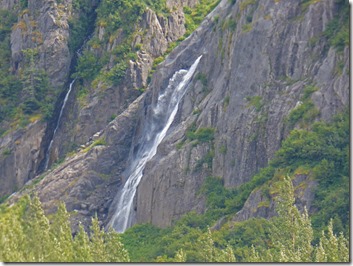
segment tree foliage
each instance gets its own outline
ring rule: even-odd
[[[67,211],[64,204],[60,203],[57,213],[49,220],[45,215],[38,197],[32,197],[26,196],[11,207],[2,208],[0,218],[0,261],[9,262],[130,262],[129,255],[120,241],[120,235],[112,231],[105,232],[100,226],[97,217],[93,218],[89,236],[80,224],[78,233],[74,237],[71,231],[70,216]]]
[[[319,246],[312,245],[313,239],[313,229],[306,208],[303,213],[300,213],[294,204],[295,200],[293,186],[290,178],[286,177],[283,181],[280,181],[279,186],[280,190],[276,199],[278,216],[272,219],[271,233],[270,236],[272,244],[268,249],[262,252],[257,252],[256,248],[252,247],[251,255],[249,256],[248,261],[265,262],[349,262],[349,245],[347,240],[342,233],[338,236],[333,233],[332,219],[329,224],[327,234],[323,230]]]

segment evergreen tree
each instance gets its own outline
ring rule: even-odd
[[[207,232],[203,235],[201,236],[199,241],[201,249],[200,252],[203,258],[203,262],[236,262],[235,257],[233,252],[230,246],[229,246],[224,250],[219,249],[215,247],[214,242],[210,228],[208,228]]]
[[[313,230],[306,208],[301,215],[295,204],[293,184],[288,176],[284,180],[278,183],[278,195],[275,199],[277,204],[277,209],[278,217],[272,218],[271,239],[274,248],[269,248],[263,253],[259,252],[252,246],[248,260],[250,262],[339,262],[349,262],[349,256],[348,242],[342,234],[338,237],[333,233],[333,224],[331,219],[328,228],[327,236],[323,231],[319,246],[314,248],[311,243],[313,239]]]
[[[73,261],[74,252],[73,249],[73,242],[71,228],[69,219],[69,215],[67,211],[64,203],[60,203],[57,212],[54,216],[52,220],[53,221],[50,227],[50,236],[54,244],[55,248],[50,261],[59,262],[65,261],[69,262]]]
[[[83,224],[79,224],[79,230],[73,241],[74,259],[75,262],[93,262],[93,259],[91,254],[90,243],[89,238],[82,225]]]
[[[25,218],[26,223],[25,232],[28,240],[28,244],[27,248],[30,262],[44,262],[49,261],[55,248],[54,247],[54,243],[50,237],[50,229],[49,221],[45,215],[41,205],[41,203],[37,195],[35,195],[30,202],[29,207],[27,214]]]
[[[328,228],[328,232],[326,237],[324,230],[322,233],[322,237],[320,238],[320,242],[318,247],[316,247],[316,254],[315,258],[316,262],[349,262],[349,245],[348,241],[344,237],[342,232],[338,238],[333,232],[333,223],[331,218]]]
[[[14,215],[15,216],[10,216],[6,218],[5,223],[0,226],[1,233],[0,234],[0,245],[1,249],[0,254],[0,261],[9,262],[26,262],[27,258],[23,252],[21,251],[25,249],[26,243],[26,238],[24,234],[23,235],[23,230],[22,226],[18,217]]]
[[[294,204],[295,200],[294,195],[294,188],[289,176],[288,176],[281,182],[279,182],[279,193],[276,199],[277,206],[276,210],[279,216],[274,218],[270,236],[275,249],[274,257],[278,259],[279,262],[307,262],[312,261],[311,255],[313,250],[311,243],[313,239],[313,232],[308,214],[306,209],[306,207],[302,215]]]
[[[176,254],[174,260],[174,262],[186,262],[186,254],[181,248]]]
[[[129,254],[128,253],[121,242],[120,235],[112,229],[108,229],[110,230],[104,235],[105,245],[105,251],[107,255],[107,261],[112,262],[130,262]]]
[[[90,229],[90,234],[91,232],[90,239],[90,248],[92,256],[93,261],[96,262],[107,262],[107,255],[105,251],[104,238],[104,231],[100,229],[99,222],[97,217],[96,215],[93,219],[92,217],[92,223]]]

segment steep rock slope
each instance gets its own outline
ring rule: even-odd
[[[165,54],[170,44],[175,42],[186,33],[183,6],[194,6],[198,1],[191,1],[180,3],[176,1],[168,1],[167,6],[170,10],[168,14],[161,15],[149,8],[144,11],[136,25],[130,25],[134,32],[132,37],[120,29],[109,34],[106,23],[96,21],[97,26],[85,50],[93,54],[97,58],[107,57],[107,62],[102,67],[102,72],[114,71],[116,67],[121,65],[125,59],[118,58],[117,54],[124,50],[128,46],[132,46],[136,52],[132,51],[136,56],[128,61],[127,68],[123,67],[121,77],[117,83],[108,83],[98,78],[92,81],[85,80],[82,88],[76,88],[73,93],[76,100],[69,102],[64,115],[65,123],[58,131],[53,144],[53,151],[49,162],[54,162],[64,156],[75,148],[88,142],[95,133],[103,129],[112,119],[120,114],[141,94],[141,90],[147,87],[150,72],[155,59]]]
[[[48,79],[51,86],[58,95],[68,78],[71,61],[71,57],[68,46],[69,31],[68,24],[68,20],[71,15],[71,1],[61,1],[60,6],[54,1],[19,1],[9,0],[0,2],[0,9],[18,15],[17,21],[12,27],[10,40],[11,58],[11,66],[8,66],[11,70],[12,75],[17,76],[20,81],[24,76],[35,68],[43,72]],[[22,126],[21,122],[15,121],[13,124],[5,120],[0,123],[0,127],[7,129],[3,137],[0,137],[0,150],[3,155],[0,161],[0,179],[1,185],[0,192],[0,196],[10,194],[23,186],[25,182],[34,177],[36,173],[43,156],[41,152],[41,147],[47,125],[45,121],[39,121],[39,116],[34,116],[28,121],[23,121],[29,125]],[[23,93],[17,96],[19,101],[26,101],[28,94],[24,89]],[[30,56],[33,61],[31,66],[26,65],[26,56]]]
[[[337,52],[322,36],[330,20],[338,15],[336,1],[320,1],[304,7],[299,3],[284,1],[238,1],[232,5],[223,0],[216,11],[208,17],[201,27],[187,40],[170,55],[161,67],[161,71],[167,71],[193,59],[200,54],[204,54],[199,67],[199,81],[195,80],[194,87],[186,96],[174,128],[160,146],[157,154],[145,169],[144,176],[138,188],[136,209],[138,222],[149,222],[161,226],[168,226],[183,213],[194,209],[198,211],[202,210],[202,198],[197,194],[206,175],[221,176],[226,187],[234,187],[246,182],[271,159],[292,126],[305,126],[318,119],[329,120],[333,114],[342,110],[349,102],[349,84],[348,80],[349,54],[348,46],[341,52]],[[196,143],[190,139],[190,129],[196,137],[202,128],[214,128],[214,141]],[[293,110],[309,102],[314,104],[307,111],[305,121],[293,120]],[[310,86],[314,86],[312,95],[304,96]],[[342,71],[337,71],[337,64],[341,64]],[[303,103],[305,97],[312,99]]]
[[[167,50],[170,43],[175,42],[186,33],[183,6],[194,7],[197,1],[180,2],[176,1],[168,1],[167,6],[171,11],[166,15],[160,15],[148,8],[143,13],[141,19],[135,27],[136,34],[128,45],[141,47],[134,60],[130,60],[121,82],[117,84],[107,84],[101,81],[91,83],[85,79],[81,85],[76,83],[63,111],[62,121],[56,132],[49,159],[49,166],[59,158],[61,158],[75,147],[81,146],[78,152],[85,154],[79,158],[89,161],[86,152],[96,145],[96,140],[109,139],[101,130],[106,126],[113,115],[120,117],[130,116],[131,111],[126,110],[130,103],[142,93],[137,89],[147,87],[148,76],[155,58],[164,54]],[[76,183],[61,177],[61,171],[67,171],[67,167],[57,169],[48,176],[60,175],[54,182],[45,182],[51,186],[48,190],[56,193],[44,193],[49,201],[54,200],[64,200],[68,205],[69,210],[80,210],[82,215],[89,221],[89,217],[99,210],[99,215],[105,215],[107,208],[116,192],[120,179],[119,175],[124,167],[124,163],[116,160],[116,156],[106,158],[107,170],[91,171],[82,165],[73,167],[78,171],[69,174],[83,181]],[[108,71],[115,67],[116,61],[115,51],[126,44],[126,37],[122,31],[106,34],[107,25],[98,21],[94,32],[86,41],[80,52],[87,52],[93,53],[98,57],[110,56],[108,62],[102,69]],[[46,137],[41,144],[41,155],[36,154],[36,162],[44,161],[44,153],[48,146],[50,139]],[[125,148],[130,146],[128,136],[121,139],[117,145],[126,147],[120,152],[128,153]],[[97,174],[99,182],[104,182],[99,192],[95,193],[96,188]],[[116,142],[107,142],[111,145],[109,153],[114,151]],[[88,91],[83,100],[80,94],[80,90]],[[126,125],[124,132],[131,134],[131,129]],[[113,185],[111,194],[104,189]],[[67,193],[68,189],[74,189],[75,193]],[[47,203],[48,209],[55,205]],[[99,46],[94,45],[95,40],[99,42]],[[32,186],[30,181],[25,188]],[[45,174],[35,180],[40,180]],[[19,188],[24,184],[22,183],[17,187]],[[41,134],[38,139],[43,139]],[[94,169],[100,168],[99,164]],[[87,199],[91,191],[92,195]],[[78,219],[83,218],[79,214]],[[63,188],[58,190],[58,186]],[[82,183],[91,185],[82,185]]]
[[[5,10],[18,17],[17,21],[13,26],[11,32],[11,63],[14,75],[23,80],[22,73],[30,68],[43,72],[58,98],[53,116],[45,122],[42,115],[34,115],[25,121],[28,125],[21,125],[22,121],[5,121],[0,124],[6,131],[3,137],[0,137],[0,150],[2,155],[0,161],[0,179],[3,185],[0,190],[0,197],[8,195],[19,189],[43,169],[45,161],[49,157],[48,163],[49,167],[74,149],[88,142],[94,134],[104,128],[112,118],[123,112],[141,93],[138,89],[146,87],[148,76],[155,58],[165,53],[170,43],[176,41],[185,34],[185,20],[182,6],[194,6],[198,1],[179,2],[175,1],[168,1],[167,7],[172,11],[165,16],[157,15],[155,11],[147,8],[135,29],[137,33],[129,45],[143,47],[137,53],[136,59],[130,61],[123,80],[120,85],[107,85],[101,82],[93,84],[85,81],[83,85],[77,81],[66,104],[60,124],[54,137],[50,153],[47,152],[60,111],[62,103],[69,86],[69,73],[75,67],[77,59],[76,55],[88,51],[93,52],[98,57],[105,57],[109,55],[108,63],[104,67],[109,70],[115,66],[115,53],[127,38],[120,30],[112,35],[106,34],[106,25],[100,24],[94,30],[94,11],[101,3],[95,0],[83,2],[61,1],[12,1],[0,2],[0,9]],[[29,52],[33,60],[32,65],[28,66],[25,50]],[[81,97],[82,91],[89,91],[85,97]],[[93,44],[97,39],[100,44],[99,48]],[[90,33],[90,27],[95,31],[89,36],[84,35]],[[56,99],[53,98],[50,104],[54,106]],[[23,101],[26,101],[26,95],[22,95]],[[32,133],[22,134],[27,131]]]
[[[113,212],[108,212],[114,197],[120,190],[126,179],[124,172],[129,163],[127,154],[132,153],[138,145],[145,119],[145,113],[149,105],[157,101],[159,91],[163,90],[174,73],[181,69],[188,69],[197,58],[203,55],[175,119],[166,137],[159,147],[156,155],[147,165],[135,199],[137,222],[150,222],[159,226],[167,226],[191,209],[202,213],[205,209],[204,199],[198,192],[207,175],[221,176],[227,187],[237,186],[248,181],[260,168],[265,166],[293,126],[305,126],[317,119],[331,120],[332,115],[342,110],[349,103],[348,62],[348,47],[338,53],[322,35],[328,24],[337,14],[337,7],[334,0],[320,1],[306,6],[286,1],[238,1],[234,4],[223,0],[194,33],[176,48],[157,69],[146,92],[140,96],[103,129],[93,136],[92,140],[75,155],[68,158],[59,166],[50,172],[42,179],[38,177],[34,182],[39,182],[34,188],[41,198],[47,211],[54,211],[58,200],[65,200],[69,211],[76,211],[75,220],[87,221],[96,212],[105,224]],[[294,110],[310,102],[310,107],[304,119],[289,119]],[[305,93],[310,86],[314,87],[309,94]],[[96,107],[106,103],[97,101]]]

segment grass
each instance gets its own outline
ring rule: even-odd
[[[240,7],[240,11],[244,11],[249,5],[253,5],[257,3],[257,0],[244,0],[246,1],[242,1],[239,6]]]
[[[230,96],[228,95],[224,98],[223,105],[223,109],[226,110],[229,105],[230,100]]]
[[[248,24],[244,24],[242,27],[242,32],[245,33],[250,32],[251,31],[253,27],[252,23],[246,23]]]
[[[306,86],[303,90],[303,95],[300,100],[302,101],[302,103],[291,111],[287,117],[286,119],[286,123],[288,123],[289,127],[292,128],[300,121],[302,122],[300,126],[305,126],[309,124],[319,115],[319,111],[314,104],[310,98],[311,94],[313,93],[319,89],[319,88],[315,86],[312,84]]]
[[[263,101],[261,96],[254,96],[250,97],[246,97],[246,99],[248,102],[247,108],[248,107],[254,107],[257,112],[259,112],[263,106]]]
[[[3,156],[6,157],[10,155],[12,151],[11,150],[10,148],[6,148],[2,153]]]
[[[215,129],[213,128],[200,128],[196,130],[188,130],[186,133],[187,138],[192,141],[195,140],[197,140],[197,142],[203,143],[212,141],[214,138]]]
[[[92,149],[93,147],[98,146],[105,146],[107,143],[104,137],[102,137],[96,140],[90,145],[83,150],[84,153],[86,153]]]

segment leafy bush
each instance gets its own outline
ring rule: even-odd
[[[110,82],[112,82],[112,84],[117,85],[120,83],[125,76],[128,65],[124,62],[122,62],[117,64],[108,72],[107,77]]]
[[[98,74],[102,66],[101,62],[99,57],[95,55],[92,51],[84,50],[83,55],[79,57],[78,63],[76,67],[76,71],[73,76],[75,78],[79,78],[77,77],[84,79],[88,81],[92,81]]]
[[[70,36],[68,44],[71,53],[75,53],[83,44],[90,32],[92,32],[94,28],[94,21],[96,16],[92,5],[88,1],[82,0],[73,0],[72,2],[73,12],[73,16],[68,20],[69,24]]]
[[[348,2],[343,0],[336,0],[335,2],[337,9],[337,14],[328,24],[323,34],[328,40],[331,46],[335,47],[339,51],[343,51],[344,47],[349,46],[349,12],[350,8]]]
[[[290,128],[292,128],[300,121],[304,123],[304,124],[308,124],[314,120],[317,116],[319,113],[319,111],[311,100],[310,97],[312,93],[318,90],[317,86],[312,85],[308,85],[304,88],[303,92],[303,96],[301,97],[301,101],[300,105],[296,107],[291,111],[286,119],[286,121],[288,124]]]
[[[195,77],[195,79],[200,81],[203,86],[207,86],[208,82],[207,76],[203,73],[198,73]]]
[[[259,112],[263,106],[263,101],[261,96],[254,96],[250,97],[246,97],[246,99],[248,102],[248,106],[250,106],[254,107],[257,112]]]
[[[131,258],[131,262],[151,262],[155,258],[160,255],[162,255],[160,242],[165,230],[161,229],[150,224],[138,224],[126,230],[122,236],[121,240],[124,245],[129,251]]]
[[[214,138],[215,129],[213,128],[200,128],[195,131],[192,129],[186,132],[186,135],[188,139],[192,141],[195,140],[202,143],[212,141]]]
[[[0,211],[1,214],[0,219],[0,260],[7,262],[114,262],[129,262],[129,256],[120,241],[120,237],[117,232],[111,231],[106,232],[100,228],[99,223],[97,218],[93,218],[89,236],[80,224],[78,233],[74,236],[72,234],[69,220],[70,216],[67,212],[64,204],[59,204],[57,213],[52,216],[51,223],[45,215],[38,197],[29,198],[29,196],[25,196],[13,206],[7,208],[3,206]]]
[[[202,21],[208,13],[209,13],[217,6],[220,1],[218,0],[201,0],[191,11],[189,7],[184,7],[185,19],[186,24],[185,22],[186,31],[185,36],[187,36],[191,34],[198,26]]]

